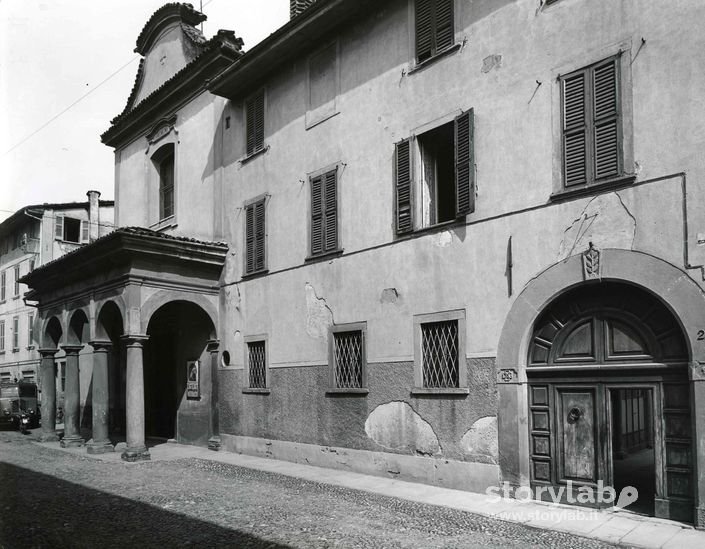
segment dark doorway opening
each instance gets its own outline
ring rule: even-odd
[[[610,389],[611,410],[612,458],[614,486],[618,496],[625,487],[632,486],[638,490],[638,499],[624,508],[633,512],[653,516],[656,490],[656,465],[654,443],[654,407],[653,390],[648,388]]]

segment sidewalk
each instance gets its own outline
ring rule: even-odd
[[[159,443],[149,448],[152,462],[190,458],[202,459],[289,476],[311,481],[433,505],[443,506],[484,516],[530,526],[535,528],[563,532],[628,547],[676,549],[705,548],[705,532],[677,522],[632,514],[625,511],[597,510],[538,502],[525,502],[509,499],[493,502],[486,495],[367,475],[227,452],[214,452],[205,448],[169,443]],[[84,448],[61,449],[57,442],[35,443],[66,452],[105,461],[121,462],[119,444],[114,453],[95,455],[87,454]]]

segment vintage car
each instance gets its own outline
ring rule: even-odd
[[[40,417],[40,411],[38,405],[37,392],[37,385],[32,382],[17,381],[13,382],[4,382],[0,383],[0,425],[6,426],[10,425],[16,428],[22,428],[21,420],[23,416],[28,418],[29,428],[34,428],[39,425]]]

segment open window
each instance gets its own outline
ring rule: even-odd
[[[80,244],[89,242],[89,222],[79,219],[61,215],[57,215],[55,219],[55,239],[70,243]]]
[[[395,152],[396,234],[403,234],[419,229],[452,221],[461,218],[474,211],[475,183],[474,178],[473,109],[444,124],[397,143]]]

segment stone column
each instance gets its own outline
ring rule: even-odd
[[[144,389],[143,360],[143,346],[149,337],[145,335],[127,335],[123,337],[126,350],[126,367],[127,371],[126,388],[127,442],[127,447],[121,456],[123,460],[132,462],[142,460],[149,460],[150,456],[145,443]]]
[[[207,350],[210,356],[211,392],[210,412],[211,424],[210,423],[211,436],[208,442],[208,448],[215,451],[221,450],[221,442],[219,434],[219,396],[218,363],[218,358],[219,340],[211,340],[207,342]]]
[[[109,439],[109,430],[108,426],[109,414],[109,392],[108,361],[112,346],[111,341],[94,341],[90,342],[93,349],[93,369],[92,392],[92,439],[87,446],[87,453],[98,454],[115,451]]]
[[[41,360],[40,370],[42,394],[42,402],[41,413],[42,411],[40,441],[58,441],[59,438],[56,432],[56,378],[55,355],[59,349],[39,349]]]
[[[62,347],[66,355],[66,387],[64,399],[64,436],[61,442],[61,447],[79,447],[84,445],[85,441],[80,435],[80,392],[79,369],[79,353],[84,345],[66,345]]]

